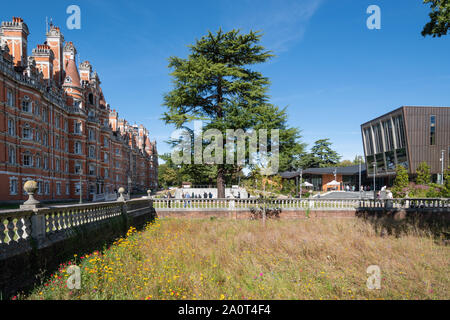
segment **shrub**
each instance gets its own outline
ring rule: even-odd
[[[430,168],[425,161],[420,163],[416,171],[417,176],[416,179],[416,184],[421,185],[427,185],[431,183],[431,179]]]
[[[398,165],[396,168],[396,177],[394,181],[394,184],[392,189],[393,195],[396,198],[402,198],[406,197],[408,188],[409,180],[408,173],[405,167]]]
[[[426,197],[429,198],[437,198],[441,197],[442,190],[442,186],[437,184],[430,184],[428,191],[426,193]]]

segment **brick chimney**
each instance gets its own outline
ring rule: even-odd
[[[13,57],[15,66],[24,67],[24,69],[27,65],[27,38],[29,34],[28,26],[24,22],[22,18],[18,17],[13,17],[12,21],[5,21],[1,23],[2,42],[6,42],[9,48],[10,53]]]

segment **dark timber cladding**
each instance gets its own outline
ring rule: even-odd
[[[395,167],[400,164],[407,168],[410,174],[414,174],[420,162],[424,161],[431,166],[431,174],[437,174],[441,172],[441,162],[442,150],[444,150],[444,169],[450,165],[450,107],[428,107],[404,106],[361,125],[362,138],[367,167],[367,176],[373,176],[374,170],[373,162],[376,162],[376,176],[389,176],[395,174]]]

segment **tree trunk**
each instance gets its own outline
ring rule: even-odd
[[[225,198],[225,177],[224,179],[225,174],[223,165],[218,165],[217,178],[217,184],[218,198]]]

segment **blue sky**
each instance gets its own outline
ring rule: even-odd
[[[169,152],[169,148],[164,142],[174,130],[159,119],[165,109],[162,105],[163,94],[172,88],[167,59],[171,56],[187,57],[187,46],[211,30],[239,28],[243,31],[260,30],[264,33],[262,44],[277,55],[269,62],[256,68],[271,79],[270,95],[272,102],[282,107],[288,106],[289,124],[301,129],[304,141],[310,146],[318,139],[330,138],[335,149],[346,159],[353,159],[356,154],[362,154],[360,124],[403,105],[450,106],[450,36],[439,38],[423,38],[420,33],[428,18],[429,8],[419,0],[267,0],[151,1],[118,1],[93,0],[89,1],[36,1],[8,2],[2,5],[1,21],[10,20],[12,16],[22,16],[30,28],[29,50],[45,40],[45,17],[52,17],[54,24],[59,25],[67,41],[73,41],[82,60],[89,60],[99,74],[108,103],[130,122],[143,123],[150,131],[151,136],[157,140],[159,153]],[[68,30],[66,26],[66,7],[76,3],[81,9],[81,30]],[[381,30],[370,30],[366,27],[367,7],[374,4],[381,8]]]

